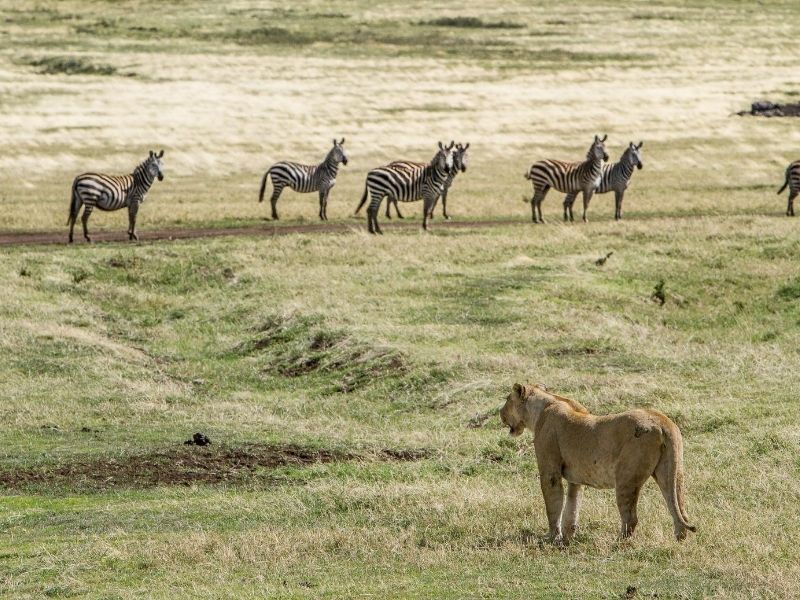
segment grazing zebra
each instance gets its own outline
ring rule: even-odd
[[[544,223],[541,210],[541,204],[551,186],[561,193],[583,193],[583,222],[587,221],[586,212],[594,191],[600,182],[603,162],[609,160],[604,145],[607,135],[601,139],[596,135],[584,162],[578,163],[572,163],[548,159],[534,163],[524,177],[532,182],[534,192],[531,201],[533,215],[532,219],[535,224],[538,216],[538,222]]]
[[[460,172],[466,172],[468,161],[467,150],[470,144],[464,145],[457,143],[453,152],[453,167],[444,183],[441,195],[443,207],[443,215],[445,219],[450,220],[446,210],[446,204],[448,191],[456,175]],[[391,219],[390,208],[393,203],[398,217],[399,218],[404,218],[400,212],[397,199],[387,201],[386,214],[387,219]],[[435,200],[429,216],[433,220],[436,200]],[[407,164],[405,161],[395,161],[389,165],[398,165]]]
[[[789,186],[789,194],[786,215],[789,216],[794,216],[794,207],[793,209],[794,200],[800,192],[800,161],[795,161],[786,168],[785,175],[785,181],[783,185],[777,193],[780,194]]]
[[[138,240],[135,230],[136,221],[139,205],[144,202],[144,198],[157,176],[159,181],[163,180],[163,165],[161,159],[165,153],[163,149],[157,154],[150,150],[149,157],[137,166],[131,175],[113,176],[96,173],[85,173],[75,178],[72,186],[70,210],[67,223],[70,227],[69,234],[69,243],[73,243],[73,229],[82,204],[84,206],[82,221],[84,236],[87,242],[91,242],[87,227],[88,220],[94,208],[106,211],[113,211],[128,206],[129,227],[127,232],[130,240]]]
[[[262,179],[258,202],[263,202],[267,181],[267,177],[271,175],[273,190],[270,200],[271,204],[271,215],[274,220],[279,219],[276,207],[278,198],[285,187],[301,193],[319,192],[319,216],[321,220],[328,220],[327,213],[327,204],[330,190],[335,185],[339,162],[347,166],[348,158],[343,146],[345,138],[340,141],[333,140],[333,146],[322,162],[316,165],[307,165],[284,161],[276,163],[267,170]]]
[[[428,226],[427,222],[435,202],[442,190],[442,186],[453,168],[453,141],[448,147],[439,142],[439,150],[429,164],[403,161],[373,169],[368,173],[364,192],[355,214],[363,207],[369,195],[371,201],[367,210],[369,233],[382,234],[377,217],[383,197],[388,197],[390,202],[396,200],[407,202],[423,199],[423,229],[427,230]]]
[[[602,176],[600,184],[595,191],[596,194],[603,194],[611,191],[615,192],[615,220],[621,220],[622,206],[624,194],[629,184],[635,168],[643,169],[640,150],[644,142],[640,142],[637,146],[631,142],[622,155],[619,162],[602,165]],[[574,221],[572,208],[578,192],[567,193],[564,202],[564,221]]]

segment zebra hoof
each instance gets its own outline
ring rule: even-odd
[[[447,215],[444,215],[444,219],[449,221],[450,219],[451,221],[451,217]]]

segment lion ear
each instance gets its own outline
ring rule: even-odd
[[[520,397],[523,397],[524,392],[524,388],[521,384],[517,383],[515,383],[512,389],[515,394]]]

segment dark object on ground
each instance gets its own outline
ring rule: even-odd
[[[665,284],[664,280],[659,280],[655,286],[651,298],[654,302],[658,302],[662,306],[666,303],[665,290]]]
[[[800,117],[800,103],[782,104],[778,104],[767,101],[759,101],[752,103],[750,111],[741,111],[735,114],[741,116],[750,115],[754,116],[777,117]]]
[[[185,441],[184,444],[187,445],[193,445],[204,446],[209,445],[213,442],[205,435],[202,433],[198,432],[193,434],[192,438]]]
[[[608,253],[605,256],[600,258],[595,261],[596,266],[603,266],[609,258],[613,255],[613,251]]]

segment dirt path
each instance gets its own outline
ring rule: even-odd
[[[143,230],[138,233],[140,241],[168,240],[228,236],[264,236],[268,237],[301,233],[314,234],[347,233],[365,229],[361,224],[336,223],[332,224],[318,224],[288,225],[269,225],[244,227],[185,229]],[[67,230],[59,232],[0,232],[0,246],[10,246],[44,244],[67,244]],[[433,224],[433,229],[452,229],[493,227],[511,224],[506,221],[486,221],[439,221]],[[99,232],[91,234],[93,241],[102,242],[128,241],[125,231]],[[419,221],[381,223],[382,229],[421,229]],[[76,235],[76,244],[85,244],[83,237]]]

